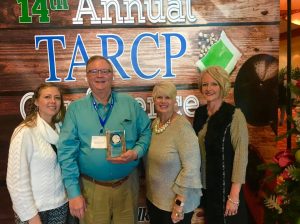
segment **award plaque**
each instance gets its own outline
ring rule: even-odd
[[[122,131],[118,130],[116,131],[106,131],[107,145],[107,156],[108,158],[112,158],[120,156],[122,153],[126,152],[125,132],[125,130]]]

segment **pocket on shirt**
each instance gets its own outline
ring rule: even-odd
[[[131,148],[135,146],[135,143],[137,139],[137,136],[136,123],[131,120],[133,119],[127,118],[121,123],[125,131],[125,137],[127,145],[127,148]]]

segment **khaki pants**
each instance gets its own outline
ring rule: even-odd
[[[92,182],[82,178],[83,191],[83,195],[86,200],[87,204],[87,209],[84,218],[80,220],[80,224],[133,224],[137,223],[137,214],[138,210],[137,206],[139,193],[139,188],[138,173],[136,169],[129,177],[128,180],[123,183],[119,186],[114,188],[105,186],[98,185]]]

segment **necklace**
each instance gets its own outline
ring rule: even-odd
[[[158,127],[160,122],[160,120],[158,117],[156,124],[154,126],[154,130],[156,134],[160,134],[160,133],[164,132],[171,122],[171,118],[169,119],[168,120],[165,124],[163,124],[160,128]]]

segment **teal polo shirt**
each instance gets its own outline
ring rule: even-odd
[[[107,105],[102,105],[95,100],[91,93],[85,97],[71,103],[68,108],[66,114],[59,138],[58,151],[58,160],[61,166],[63,179],[69,198],[73,198],[81,194],[79,181],[79,177],[81,173],[100,181],[109,181],[119,179],[129,175],[137,166],[141,157],[147,152],[151,137],[150,120],[137,101],[127,94],[112,92],[111,96]],[[95,149],[91,148],[92,136],[105,135],[106,130],[125,130],[126,146],[127,150],[135,150],[138,155],[138,160],[130,162],[126,164],[114,164],[106,160],[107,152],[105,148]],[[99,116],[104,120],[108,116],[107,120],[104,126],[100,122]]]

